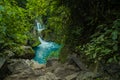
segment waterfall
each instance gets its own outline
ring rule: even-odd
[[[35,49],[35,55],[34,60],[41,64],[45,64],[46,62],[46,58],[54,51],[56,51],[60,49],[60,45],[57,44],[53,42],[48,42],[42,39],[41,36],[42,35],[41,32],[46,28],[42,25],[36,20],[35,23],[36,21],[36,28],[38,32],[40,35],[38,38],[41,43],[42,44],[40,44],[36,47],[35,47],[34,51]]]
[[[37,25],[36,24],[37,30],[37,31],[41,33],[45,28],[36,20],[37,21],[35,21]]]
[[[36,24],[37,30],[40,35],[38,38],[42,45],[43,44],[46,42],[43,40],[42,40],[41,36],[41,32],[45,29],[36,19]]]

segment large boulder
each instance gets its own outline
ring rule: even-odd
[[[6,58],[0,57],[0,80],[3,80],[9,73],[9,69],[8,71],[7,65]]]
[[[9,62],[8,68],[12,74],[6,77],[5,80],[37,80],[35,79],[40,78],[38,77],[44,75],[45,71],[44,72],[41,68],[44,66],[36,63],[38,62],[32,61],[34,60],[30,60],[26,59],[28,60],[24,59],[11,59]],[[32,67],[34,66],[39,66],[37,67]]]

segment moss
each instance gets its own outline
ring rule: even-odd
[[[40,41],[38,39],[37,41],[33,41],[35,42],[30,46],[34,47],[38,46],[40,43]]]
[[[61,49],[59,59],[60,57],[60,60],[63,64],[66,60],[67,62],[67,58],[70,52],[70,51],[67,46],[63,46]]]
[[[32,47],[28,46],[18,46],[20,47],[15,47],[14,50],[15,56],[14,54],[13,58],[19,58],[32,59],[34,56],[34,49],[33,51]]]
[[[32,37],[32,38],[28,40],[28,45],[32,47],[35,47],[39,45],[40,44],[40,40],[39,42],[38,37]]]
[[[55,41],[55,36],[54,32],[51,31],[53,30],[48,29],[44,29],[46,30],[43,30],[41,34],[42,34],[42,38],[46,41]]]

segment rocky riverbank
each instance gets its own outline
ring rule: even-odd
[[[12,73],[7,76],[6,76],[4,80],[119,80],[119,76],[118,72],[120,68],[117,66],[113,65],[113,67],[108,66],[106,67],[106,71],[105,70],[100,72],[94,72],[90,70],[86,69],[85,65],[82,63],[80,61],[78,65],[77,59],[74,58],[73,60],[70,60],[65,63],[64,64],[60,63],[58,59],[49,59],[47,63],[48,64],[39,64],[33,60],[23,59],[11,59],[7,62],[8,64],[8,70]],[[108,73],[106,73],[107,70]],[[114,70],[114,74],[113,72]]]
[[[62,64],[57,61],[59,60],[54,59],[56,60],[48,60],[48,62],[45,66],[45,64],[39,64],[36,62],[32,60],[24,59],[12,59],[7,63],[9,63],[8,68],[10,71],[12,73],[3,80],[88,80],[92,79],[96,77],[96,74],[92,73],[94,72],[87,71],[83,71],[79,69],[80,68],[75,65],[68,63]]]

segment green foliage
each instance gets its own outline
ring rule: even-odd
[[[106,25],[101,25],[97,27],[97,31],[95,32],[98,32],[94,34],[90,37],[92,38],[90,42],[85,45],[81,46],[78,46],[77,49],[79,49],[84,52],[87,57],[88,55],[88,59],[94,62],[104,60],[102,61],[113,62],[118,62],[120,58],[118,57],[120,57],[119,52],[119,45],[118,47],[120,38],[120,31],[119,33],[120,29],[120,21],[119,19],[115,21],[114,20],[113,25],[108,25],[110,26]]]
[[[27,0],[27,2],[28,2],[26,7],[28,10],[28,17],[29,15],[30,19],[34,19],[40,16],[45,15],[46,15],[46,11],[47,9],[45,8],[48,8],[50,0]]]
[[[59,0],[27,0],[28,2],[27,4],[28,14],[29,12],[28,16],[30,16],[30,19],[34,19],[38,18],[37,19],[41,18],[40,22],[42,23],[43,22],[46,26],[48,28],[49,32],[53,32],[51,33],[57,37],[54,37],[54,41],[61,43],[64,42],[65,38],[65,32],[67,31],[65,31],[68,25],[67,21],[68,23],[70,12],[69,14],[69,9],[64,6],[60,4]]]
[[[1,0],[0,3],[0,46],[0,50],[4,51],[5,49],[9,49],[14,52],[16,53],[21,50],[20,46],[23,45],[27,45],[28,40],[31,44],[31,46],[35,46],[39,44],[39,43],[34,41],[36,41],[36,38],[32,32],[34,28],[33,24],[35,20],[36,19],[40,20],[41,23],[46,25],[47,28],[49,28],[48,30],[58,37],[54,38],[54,42],[56,39],[56,41],[61,43],[62,42],[65,40],[65,32],[64,34],[62,33],[65,29],[67,27],[66,23],[67,24],[69,13],[69,9],[63,6],[59,3],[59,0],[29,0],[21,1],[21,2],[18,0]]]
[[[27,15],[28,15],[27,10],[23,8],[18,6],[16,1],[14,0],[11,1],[7,0],[2,0],[0,3],[0,43],[1,47],[0,45],[1,52],[3,52],[5,48],[6,49],[10,50],[18,54],[19,53],[21,52],[18,52],[22,50],[21,49],[19,46],[23,45],[27,45],[27,41],[29,38],[28,34],[30,34],[31,27],[32,27]]]
[[[69,9],[63,6],[62,6],[58,7],[58,9],[56,11],[56,12],[51,13],[56,15],[53,16],[54,15],[50,15],[51,17],[48,18],[48,22],[47,26],[52,30],[54,30],[53,34],[57,35],[56,36],[55,40],[58,42],[64,42],[65,38],[65,34],[67,33],[64,33],[68,31],[66,31],[68,24],[68,22],[67,22],[69,18],[70,13],[69,15]]]
[[[22,8],[17,6],[15,2],[13,1],[15,0],[11,1],[6,0],[2,1],[0,3],[1,4],[0,7],[0,15],[1,13],[0,18],[0,36],[1,34],[0,38],[0,42],[4,43],[6,44],[2,44],[1,49],[4,45],[4,47],[8,47],[13,46],[16,44],[26,44],[26,41],[28,37],[26,33],[28,32],[29,28],[27,19],[27,15],[25,9]]]
[[[120,28],[119,30],[120,24],[119,26],[120,22],[116,19],[120,19],[120,11],[118,8],[120,4],[120,2],[117,0],[79,0],[69,0],[71,1],[65,0],[61,0],[61,2],[62,4],[70,9],[70,17],[69,22],[70,20],[70,25],[67,29],[67,34],[64,36],[66,37],[65,44],[69,49],[70,52],[67,54],[74,53],[79,54],[83,61],[94,62],[100,61],[109,62],[118,62],[119,60],[119,51],[120,41],[119,43],[120,37]],[[62,55],[65,56],[64,51]]]

